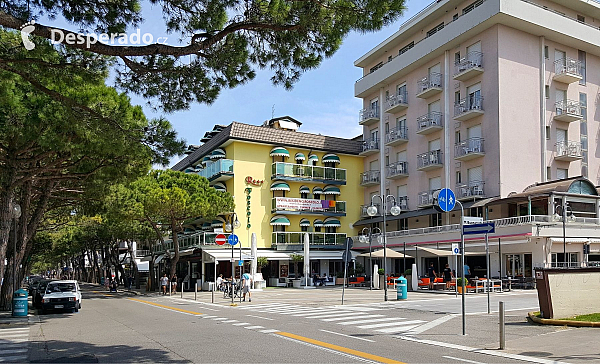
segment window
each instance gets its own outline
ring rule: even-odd
[[[545,129],[545,134],[546,140],[550,140],[550,126],[546,126]]]
[[[376,128],[371,130],[370,131],[370,136],[372,141],[377,141],[378,139],[378,129]]]
[[[483,207],[481,206],[479,207],[471,208],[470,211],[470,216],[473,217],[484,217],[483,214]]]
[[[460,131],[456,131],[455,134],[455,144],[457,144],[461,142],[461,135]]]
[[[384,126],[385,128],[385,134],[388,134],[389,132],[389,124],[387,121]]]
[[[283,225],[277,225],[273,226],[273,232],[285,232],[285,226]]]
[[[458,184],[462,183],[461,172],[462,171],[456,171],[456,183]]]
[[[459,16],[457,15],[459,14],[454,14],[453,17],[453,21],[457,20]]]
[[[378,100],[377,98],[370,101],[370,106],[372,110],[377,110],[378,108]]]
[[[582,119],[583,121],[587,121],[587,94],[585,93],[579,93],[579,99],[581,111]]]
[[[414,47],[414,41],[404,47],[399,50],[399,55],[400,55],[406,52],[412,48]]]
[[[392,58],[391,54],[389,57],[388,55],[388,62],[392,61],[393,56]]]
[[[571,267],[576,267],[579,265],[578,262],[578,253],[567,253],[566,260],[564,253],[552,253],[552,267],[562,267],[566,266]]]
[[[308,193],[301,193],[300,196],[301,194],[301,198],[306,199],[308,198]]]
[[[474,9],[479,6],[483,3],[483,0],[478,0],[468,6],[464,8],[463,7],[462,14],[464,15],[468,13]]]
[[[426,37],[429,37],[433,35],[444,28],[444,24],[443,22],[441,23],[432,29],[428,31]]]
[[[406,82],[402,84],[397,86],[397,95],[402,96],[406,96],[407,92]],[[402,100],[405,102],[408,100]]]
[[[577,21],[581,23],[584,23],[585,21],[585,17],[581,15],[577,15]]]
[[[433,214],[429,215],[430,217],[430,227],[441,226],[442,224],[442,214],[440,213],[436,213],[438,214]]]
[[[408,224],[408,219],[399,219],[398,222],[398,230],[407,230],[409,229]]]
[[[308,232],[308,227],[306,226],[301,226],[301,228],[300,228],[302,232]]]
[[[374,72],[383,66],[383,62],[379,62],[379,63],[370,69],[370,73],[373,73]]]
[[[370,162],[370,170],[372,171],[379,170],[379,161],[377,160],[375,160]]]
[[[549,48],[548,46],[544,46],[544,55],[545,59],[549,59]]]
[[[460,103],[461,95],[460,91],[456,91],[455,94],[455,104],[459,104]]]
[[[546,167],[546,178],[548,181],[552,179],[551,176],[551,167]]]
[[[455,60],[455,64],[461,63],[460,62],[461,58],[460,57],[460,52],[456,52],[454,56]]]
[[[389,164],[389,156],[385,156],[385,165],[388,166],[389,166],[390,162]]]
[[[564,179],[568,178],[568,169],[557,168],[557,179]]]
[[[549,99],[549,95],[550,91],[549,85],[545,85],[545,98],[548,99]]]
[[[578,50],[578,60],[579,60],[581,64],[581,68],[582,78],[579,82],[580,85],[585,85],[586,83],[586,52],[584,51]]]

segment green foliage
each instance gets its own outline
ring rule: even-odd
[[[299,254],[292,254],[291,253],[290,258],[293,263],[296,263],[303,262],[304,258],[304,256]]]
[[[257,257],[257,266],[258,268],[262,268],[268,265],[268,258],[266,257]]]
[[[456,282],[457,286],[462,286],[463,284],[463,280],[464,282],[465,287],[469,285],[468,279],[460,277],[456,279]]]
[[[385,272],[383,268],[379,268],[378,270],[378,274],[381,275],[383,275]]]
[[[412,269],[406,269],[404,273],[404,276],[412,275]]]

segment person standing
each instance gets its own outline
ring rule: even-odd
[[[464,277],[468,280],[470,277],[471,273],[469,265],[465,262],[463,269]]]
[[[171,281],[171,287],[172,287],[171,291],[173,294],[177,292],[177,276],[178,275],[174,274]]]
[[[246,294],[248,294],[249,298],[249,302],[251,302],[251,295],[250,291],[252,280],[251,276],[247,273],[242,274],[242,283],[243,301],[247,300],[246,299]]]
[[[446,264],[444,269],[443,271],[443,275],[444,281],[446,284],[446,288],[447,290],[450,289],[450,285],[453,277],[453,273],[449,266],[449,264]]]
[[[161,276],[160,283],[163,296],[167,294],[167,286],[169,282],[169,280],[166,274],[166,272],[163,276],[162,278]]]
[[[429,283],[429,289],[433,291],[434,287],[435,278],[437,278],[437,273],[434,268],[434,264],[432,261],[428,269]]]

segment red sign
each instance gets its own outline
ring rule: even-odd
[[[263,183],[265,181],[261,180],[254,180],[251,176],[247,176],[245,180],[246,183],[249,184],[260,187]]]
[[[224,245],[226,243],[227,239],[225,235],[223,234],[218,234],[216,237],[215,242],[216,240],[216,244],[220,245]]]

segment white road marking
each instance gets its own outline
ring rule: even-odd
[[[480,364],[486,364],[484,363],[475,361],[459,358],[454,357],[450,356],[441,356],[444,358],[450,359],[458,361],[467,362],[465,363]]]
[[[260,304],[249,306],[239,307],[239,309],[253,309],[271,307],[275,306],[279,306],[282,304],[278,303],[269,303],[267,304]]]
[[[346,320],[350,318],[348,317],[336,317],[338,318],[333,318],[321,319],[321,321],[329,322],[334,321]],[[381,317],[384,315],[362,315],[358,317],[364,318],[368,318]],[[356,312],[350,316],[352,319],[357,318]]]
[[[382,323],[375,324],[369,325],[365,325],[357,326],[358,328],[365,329],[379,328],[380,327],[393,326],[397,325],[398,326],[413,324],[421,323],[425,321],[419,320],[411,320],[409,321],[398,321]]]
[[[409,326],[401,327],[395,327],[382,329],[374,330],[375,331],[385,333],[393,333],[391,334],[397,333],[404,332],[413,328],[417,327],[419,325],[407,325]]]
[[[420,334],[426,331],[444,323],[448,321],[453,318],[459,316],[456,314],[450,314],[452,315],[447,315],[422,325],[407,333],[408,334],[417,335],[415,334]]]
[[[228,318],[215,317],[217,318],[213,318],[213,320],[218,321],[228,320],[226,319]]]
[[[350,321],[339,323],[337,324],[342,325],[353,325],[357,324],[370,323],[388,321],[394,319],[389,317],[383,317],[385,318],[374,319],[370,319],[354,321]],[[362,316],[361,319],[363,318]]]
[[[346,316],[347,318],[350,317],[357,317],[357,313],[355,312],[336,312],[338,313],[322,314],[306,316],[304,317],[306,318],[315,319],[328,318]]]
[[[315,310],[310,312],[300,313],[302,314],[297,314],[291,315],[295,317],[310,316],[320,314],[333,314],[340,311],[336,310],[331,310],[329,311],[321,309],[319,310]]]
[[[342,336],[356,339],[371,342],[376,342],[373,340],[367,339],[344,334],[331,331],[321,329],[320,331],[325,332]]]
[[[247,315],[245,316],[251,317],[263,319],[268,320],[274,320],[273,318],[269,318],[260,316],[251,315]]]
[[[206,316],[202,316],[203,318],[208,319],[218,317],[213,315],[213,316],[208,315]]]
[[[241,323],[237,323],[231,325],[235,326],[239,326],[248,325],[251,323],[247,323],[243,322]]]
[[[279,330],[273,329],[267,329],[265,330],[260,330],[261,333],[272,333],[279,332]]]
[[[539,310],[539,306],[533,306],[535,307],[519,308],[505,310],[505,312],[518,311],[522,311]],[[487,311],[483,311],[481,312],[474,312],[466,313],[466,315],[476,315],[487,314]],[[497,313],[500,311],[493,311],[492,309],[491,313]]]
[[[228,320],[224,321],[221,321],[221,323],[227,323],[240,322],[237,320]]]
[[[260,326],[256,325],[257,326],[251,326],[243,327],[246,329],[260,329],[264,328],[264,326]]]

